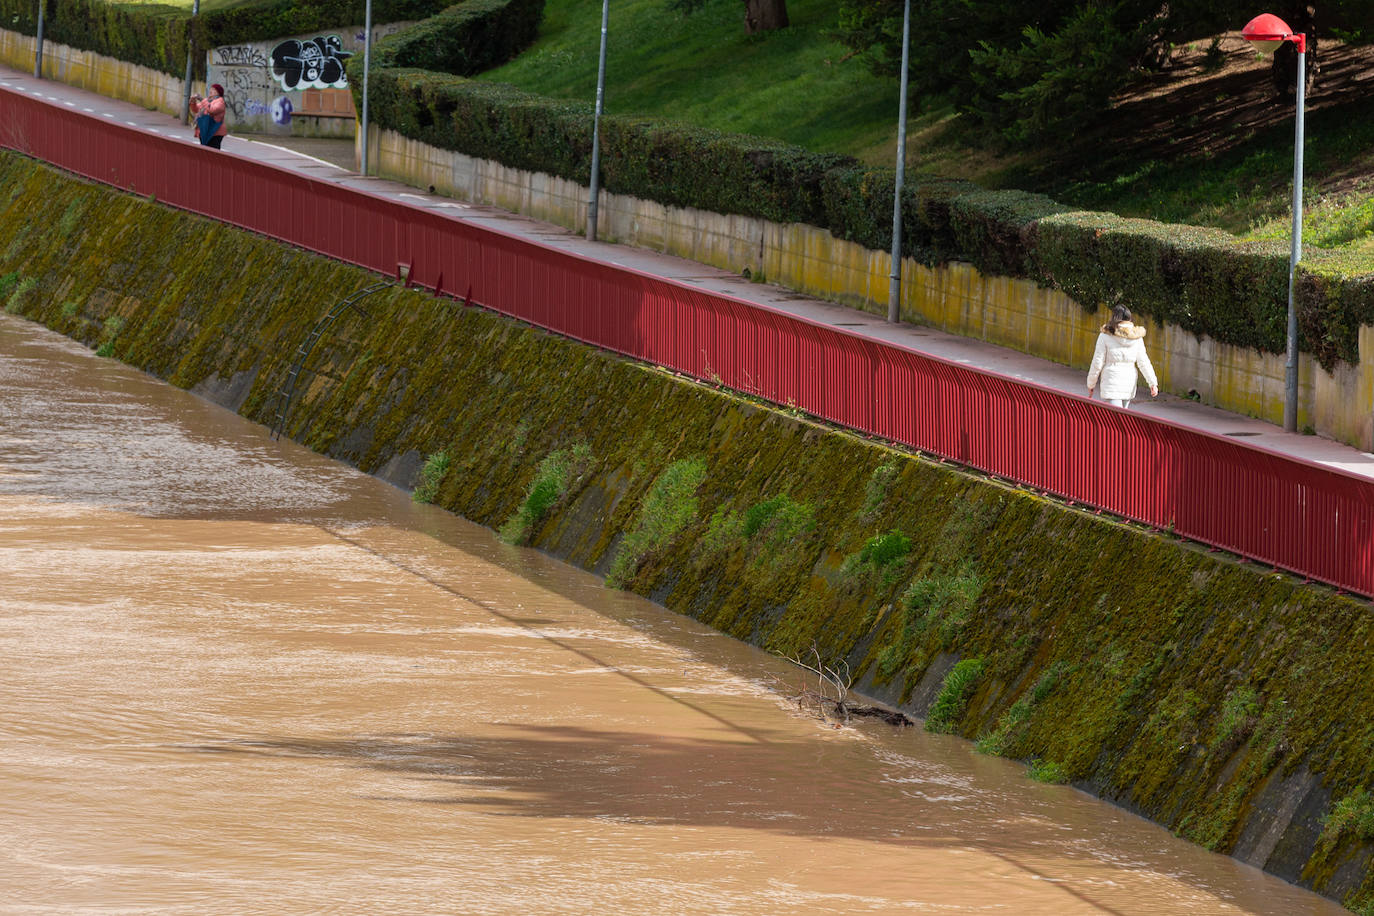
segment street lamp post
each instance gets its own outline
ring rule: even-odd
[[[38,5],[35,52],[34,75],[36,79],[42,79],[42,62],[44,38],[44,25],[46,0],[39,0]]]
[[[888,313],[887,320],[894,323],[899,322],[900,312],[901,248],[902,240],[902,197],[906,152],[907,96],[910,20],[910,0],[905,0],[904,7],[902,49],[899,102],[899,113],[894,198],[893,235],[891,258]]]
[[[182,115],[182,124],[190,124],[189,102],[192,91],[193,73],[194,38],[194,27],[199,9],[199,0],[194,0],[191,16],[187,29],[187,40],[188,44],[183,96]]]
[[[599,123],[603,107],[609,0],[603,0],[598,71],[594,114],[591,167],[586,235],[587,240],[595,241],[597,237],[599,182]]]
[[[362,175],[366,176],[369,172],[368,150],[369,142],[368,132],[369,126],[369,104],[368,99],[370,60],[370,50],[372,30],[372,0],[367,0],[365,7],[363,84],[362,92],[360,130],[362,139],[360,162],[360,170]]]
[[[1261,55],[1271,55],[1283,41],[1293,41],[1297,54],[1296,109],[1294,167],[1292,202],[1292,224],[1288,294],[1284,421],[1285,430],[1295,433],[1297,429],[1298,370],[1298,331],[1295,292],[1296,269],[1301,255],[1303,150],[1304,144],[1305,70],[1306,34],[1293,32],[1285,22],[1272,14],[1261,14],[1250,21],[1242,30],[1242,35]]]

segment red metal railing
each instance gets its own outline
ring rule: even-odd
[[[462,223],[444,214],[166,138],[0,88],[0,144],[79,174],[389,275],[408,263],[411,282],[461,297],[576,339],[750,393],[1025,484],[1366,595],[1374,595],[1374,481],[908,350],[737,299],[595,261],[529,240]]]

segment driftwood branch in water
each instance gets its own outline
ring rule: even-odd
[[[821,718],[838,719],[840,724],[848,724],[851,718],[876,718],[889,724],[901,726],[914,724],[904,713],[875,706],[854,704],[849,699],[854,677],[847,662],[842,660],[835,666],[825,664],[814,642],[807,656],[780,656],[816,677],[816,685],[814,689],[804,679],[793,697],[799,708],[811,710]]]

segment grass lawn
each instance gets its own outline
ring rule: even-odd
[[[859,59],[846,59],[847,49],[827,37],[835,16],[831,0],[789,0],[791,28],[747,37],[743,25],[743,5],[737,0],[710,0],[700,12],[688,17],[667,11],[664,0],[618,0],[612,6],[608,28],[605,109],[608,113],[654,115],[730,132],[778,138],[811,150],[847,152],[873,162],[891,163],[895,154],[895,126],[898,103],[897,81],[874,77]],[[547,96],[591,100],[595,97],[601,9],[601,0],[548,0],[539,41],[515,61],[482,75],[482,79],[510,83]]]
[[[1075,206],[1173,222],[1212,226],[1247,237],[1284,239],[1289,235],[1293,153],[1293,105],[1274,99],[1266,68],[1237,36],[1224,42],[1224,65],[1205,70],[1204,45],[1177,49],[1172,67],[1132,88],[1104,124],[1050,147],[1016,154],[998,153],[968,134],[938,101],[921,108],[922,99],[911,98],[908,167],[912,172],[974,179],[986,185],[1038,191]],[[739,0],[712,0],[690,18],[664,10],[665,0],[617,0],[608,25],[606,112],[664,117],[727,131],[775,137],[812,150],[846,152],[872,164],[892,165],[896,149],[897,79],[877,77],[828,35],[836,16],[829,0],[789,0],[790,29],[746,37]],[[1374,49],[1346,49],[1330,41],[1323,52],[1324,69],[1309,94],[1305,151],[1305,245],[1346,246],[1374,260],[1374,105],[1349,77],[1374,66]],[[548,0],[539,40],[518,59],[481,77],[559,98],[594,99],[601,12],[600,0]]]

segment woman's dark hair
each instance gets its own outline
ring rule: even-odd
[[[219,97],[224,97],[224,88],[221,84],[213,83],[210,88],[214,89]]]
[[[1130,310],[1124,306],[1116,306],[1112,308],[1110,319],[1105,329],[1107,333],[1114,334],[1119,324],[1123,322],[1128,322],[1132,320],[1132,316]]]

